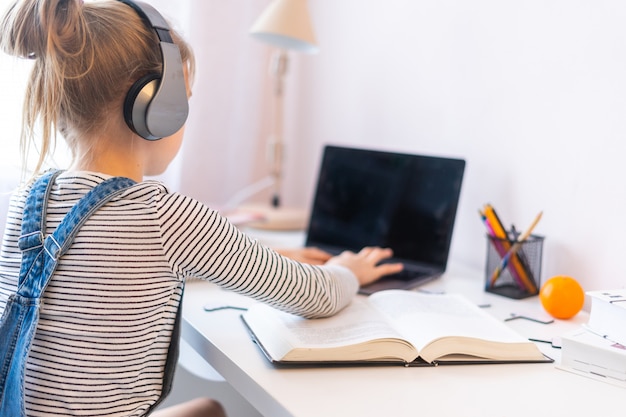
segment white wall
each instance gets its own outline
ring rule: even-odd
[[[626,199],[622,184],[626,169],[622,163],[626,133],[626,29],[626,1],[616,0],[308,0],[322,52],[314,56],[292,54],[286,104],[287,175],[285,201],[293,205],[309,206],[322,145],[327,142],[466,158],[468,164],[451,256],[482,268],[485,255],[484,231],[476,212],[486,202],[494,203],[504,221],[523,229],[540,209],[545,212],[536,232],[546,235],[544,277],[567,273],[579,279],[587,289],[625,286],[626,280],[621,261],[625,248],[620,235],[626,231]],[[182,163],[183,191],[207,201],[220,201],[236,192],[246,180],[239,179],[234,186],[224,184],[250,164],[249,153],[256,153],[257,167],[264,163],[256,141],[265,134],[240,133],[251,145],[225,149],[226,139],[215,132],[224,132],[221,119],[199,104],[199,97],[213,97],[234,115],[236,125],[257,124],[259,115],[250,113],[255,106],[235,106],[215,94],[250,96],[238,93],[239,83],[215,82],[211,67],[244,73],[251,79],[267,70],[257,57],[253,60],[200,60],[193,115],[188,124],[188,142],[205,143],[211,151],[193,151],[204,163]],[[186,0],[174,20],[186,29],[186,15],[201,16],[201,22],[187,30],[197,53],[220,45],[227,40],[241,35],[241,45],[232,48],[232,54],[256,54],[263,46],[248,38],[245,30],[268,0],[241,1],[232,7],[250,6],[234,32],[222,37],[198,27],[235,26],[221,21],[226,3]],[[13,155],[16,133],[6,130],[3,165],[16,159]],[[19,126],[17,119],[6,108],[3,115],[4,128]],[[20,94],[2,101],[15,111]],[[174,3],[154,0],[157,5]]]
[[[288,165],[286,202],[298,205],[309,205],[322,144],[326,142],[466,158],[467,168],[451,256],[483,268],[486,244],[477,209],[491,201],[505,222],[524,228],[541,209],[545,215],[535,231],[546,236],[544,278],[557,274],[573,275],[588,289],[626,286],[626,273],[623,262],[625,244],[621,234],[626,233],[625,153],[626,113],[626,2],[619,0],[310,0],[309,4],[322,53],[314,56],[292,55],[287,114]]]

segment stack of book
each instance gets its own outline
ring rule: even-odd
[[[626,289],[606,291],[592,291],[586,293],[591,299],[591,309],[588,324],[562,337],[562,352],[560,368],[572,372],[626,388]]]

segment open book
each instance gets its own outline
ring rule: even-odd
[[[357,298],[336,316],[320,319],[306,319],[279,311],[264,304],[255,304],[241,316],[253,337],[270,361],[277,364],[355,364],[359,363],[384,364],[424,365],[475,363],[548,362],[554,361],[544,356],[534,343],[526,339],[460,295],[430,294],[399,290],[388,290],[375,293],[366,298]]]

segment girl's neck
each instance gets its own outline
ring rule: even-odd
[[[87,171],[100,173],[112,176],[117,176],[126,177],[134,180],[140,183],[143,179],[142,168],[132,163],[126,164],[117,159],[106,160],[98,157],[98,159],[87,163],[82,163],[81,161],[77,161],[70,166],[70,170],[81,171]]]
[[[86,149],[79,144],[77,151],[77,156],[70,168],[72,170],[97,172],[113,176],[120,176],[130,178],[138,182],[143,181],[143,164],[140,150],[133,146],[133,139],[127,137],[119,140],[119,136],[111,137],[100,136],[93,140],[85,141],[91,145]]]

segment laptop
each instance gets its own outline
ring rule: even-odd
[[[385,289],[410,289],[441,276],[446,269],[465,166],[465,160],[432,156],[399,153],[325,145],[307,230],[305,244],[337,254],[345,250],[357,251],[366,246],[390,247],[394,252],[394,258],[389,262],[402,262],[405,269],[400,273],[384,277],[376,282],[361,288],[360,293],[368,294]]]

